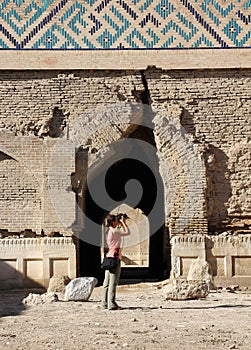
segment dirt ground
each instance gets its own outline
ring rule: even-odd
[[[163,295],[163,290],[157,288],[156,284],[140,283],[141,284],[122,285],[118,287],[117,301],[125,309],[117,311],[99,310],[101,298],[102,287],[95,288],[88,302],[65,302],[61,301],[52,303],[26,306],[22,304],[21,300],[28,295],[30,291],[0,291],[0,349],[40,350],[49,349],[57,350],[94,349],[187,349],[220,349],[251,349],[251,291],[241,292],[212,292],[206,299],[185,301],[165,301]]]

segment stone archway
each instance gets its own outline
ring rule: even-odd
[[[166,242],[167,238],[164,223],[164,191],[162,181],[157,170],[153,175],[145,164],[130,158],[130,152],[124,155],[123,159],[116,161],[116,154],[114,160],[110,156],[109,161],[112,165],[106,174],[106,189],[110,196],[116,201],[125,203],[125,205],[133,207],[129,197],[124,199],[126,185],[131,179],[135,179],[142,185],[143,189],[142,196],[136,206],[140,210],[145,213],[146,219],[149,215],[149,220],[148,227],[143,225],[143,229],[147,227],[149,242],[140,242],[148,247],[145,253],[145,264],[139,264],[136,266],[131,266],[136,262],[124,264],[122,271],[122,278],[153,279],[160,279],[168,276],[169,272],[167,265],[167,260],[171,258],[166,250]],[[102,276],[100,269],[100,249],[102,234],[102,223],[105,217],[110,211],[114,210],[114,206],[108,207],[105,210],[93,200],[90,188],[99,188],[99,183],[103,181],[105,172],[101,163],[98,167],[96,163],[94,171],[90,171],[91,175],[82,192],[78,199],[83,211],[83,230],[80,235],[79,246],[79,253],[80,275],[93,275],[101,280]],[[151,215],[152,209],[155,205],[157,201],[158,210],[155,216]],[[158,196],[156,201],[156,195],[158,187]],[[144,150],[137,150],[142,152],[142,159]],[[157,226],[155,220],[160,222]]]
[[[153,153],[141,149],[143,155],[152,162],[156,171],[155,175],[160,181],[162,188],[162,197],[160,205],[160,215],[163,219],[163,224],[158,233],[151,236],[151,246],[149,256],[149,268],[151,275],[160,278],[168,276],[170,271],[170,254],[169,231],[173,236],[186,233],[203,234],[207,233],[206,203],[205,205],[206,183],[205,166],[203,162],[203,150],[182,128],[178,114],[164,108],[158,111],[155,105],[155,112],[147,111],[153,123],[149,128],[142,122],[136,122],[125,119],[115,110],[115,119],[104,113],[103,109],[97,111],[93,122],[90,116],[86,117],[82,123],[83,127],[88,121],[87,136],[83,137],[83,133],[74,136],[78,141],[77,151],[77,165],[73,180],[76,184],[77,199],[80,211],[92,216],[94,222],[100,225],[106,214],[117,206],[113,205],[103,208],[90,202],[91,195],[87,185],[87,169],[89,173],[89,182],[98,188],[98,181],[103,175],[102,167],[112,161],[123,168],[131,157],[130,151],[135,147],[129,146],[117,152],[116,143],[137,139],[149,143],[155,149]],[[87,242],[86,253],[80,248],[79,262],[80,266],[80,274],[85,273],[85,267],[89,262],[89,256],[92,249]],[[80,230],[85,224],[80,213],[78,220]],[[112,179],[119,179],[115,171]],[[83,241],[85,241],[86,233],[82,232]],[[141,119],[147,113],[141,111]],[[101,234],[101,230],[97,235],[97,242]],[[95,262],[99,265],[100,255]],[[122,201],[123,195],[116,199]],[[151,189],[151,181],[147,187]],[[144,211],[144,207],[136,206]],[[146,207],[149,201],[145,200]],[[89,271],[93,274],[99,272]],[[79,151],[82,155],[78,157]],[[89,230],[91,236],[93,231]],[[104,123],[103,117],[106,118]]]

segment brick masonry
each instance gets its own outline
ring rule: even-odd
[[[163,105],[168,116],[172,113],[176,115],[187,134],[191,135],[194,143],[202,146],[201,150],[206,167],[207,187],[206,195],[207,209],[207,215],[209,223],[209,230],[216,231],[225,221],[250,217],[251,208],[250,185],[250,171],[251,167],[250,158],[251,143],[250,138],[251,134],[250,125],[250,106],[249,89],[251,77],[250,70],[243,70],[167,71],[150,69],[145,72],[153,105],[159,110]]]
[[[201,206],[200,215],[209,219],[209,229],[215,230],[221,226],[224,220],[248,216],[251,208],[251,202],[249,194],[250,186],[250,138],[249,115],[250,111],[249,90],[251,75],[250,70],[206,71],[167,71],[148,69],[145,73],[153,108],[169,116],[180,123],[193,144],[198,145],[198,153],[202,155],[204,164],[199,169],[205,172],[207,184],[201,184]],[[4,188],[5,194],[2,199],[8,202],[8,198],[15,200],[15,190],[19,195],[16,201],[25,206],[25,202],[20,200],[24,195],[28,203],[32,203],[37,214],[30,221],[28,215],[26,220],[20,213],[20,217],[12,218],[12,224],[5,221],[3,228],[28,228],[39,230],[44,225],[32,224],[36,217],[50,204],[42,199],[41,179],[45,178],[49,152],[58,135],[70,120],[93,108],[95,104],[125,101],[135,101],[137,95],[144,90],[140,73],[131,71],[99,72],[86,71],[64,72],[53,71],[49,72],[1,72],[1,99],[0,121],[2,129],[8,129],[14,133],[2,134],[1,146],[7,148],[7,156],[3,159],[4,169],[10,168],[11,178],[7,179],[2,169],[2,180],[6,184]],[[95,146],[100,148],[117,137],[114,131],[113,136],[99,136],[99,141]],[[181,156],[174,150],[165,155],[167,159],[179,159],[178,168],[183,169]],[[14,179],[20,172],[23,168],[23,185],[15,184]],[[12,197],[8,197],[6,188],[11,186]],[[166,135],[170,130],[163,132],[162,142],[166,142]],[[186,154],[187,150],[180,150],[178,152]],[[23,222],[19,227],[17,221]],[[204,178],[202,173],[198,178]],[[29,188],[28,183],[34,184]],[[28,199],[33,197],[33,202]]]
[[[154,121],[154,132],[159,158],[159,168],[165,188],[165,201],[166,223],[173,235],[189,233],[194,234],[216,234],[226,230],[245,233],[250,227],[251,198],[250,193],[250,87],[251,73],[250,69],[208,70],[165,70],[150,68],[143,72],[127,70],[109,71],[1,71],[0,76],[1,101],[0,106],[0,152],[1,230],[18,232],[29,229],[39,235],[42,231],[49,235],[53,232],[59,232],[71,236],[71,230],[58,216],[51,193],[56,195],[58,190],[64,190],[61,213],[67,223],[75,223],[75,195],[71,190],[71,176],[75,170],[75,145],[69,145],[67,138],[67,128],[74,119],[83,114],[88,115],[97,105],[138,101],[143,98],[142,93],[148,89],[148,96],[155,114]],[[89,140],[82,140],[88,167],[95,159],[95,152],[102,149],[132,131],[130,125],[120,125],[120,132],[115,125],[110,125]],[[61,153],[53,153],[63,130],[66,136],[62,141]],[[164,163],[168,165],[169,172],[165,172]],[[53,159],[53,170],[48,172]],[[185,254],[191,254],[189,250]]]
[[[48,233],[52,231],[67,231],[63,226],[55,213],[48,190],[54,190],[71,187],[70,174],[75,171],[74,146],[72,152],[62,140],[62,147],[57,150],[58,154],[53,154],[54,165],[56,176],[53,172],[47,173],[51,163],[51,153],[60,134],[67,124],[82,114],[91,110],[99,104],[120,102],[120,100],[135,101],[134,92],[140,93],[144,89],[139,72],[122,71],[114,72],[99,72],[87,71],[65,72],[54,71],[50,72],[37,71],[33,72],[13,72],[1,72],[0,76],[1,84],[0,122],[1,130],[1,189],[5,195],[1,197],[3,212],[1,209],[1,228],[17,231],[27,228],[34,229],[39,235],[42,230]],[[105,131],[104,140],[98,141],[99,147],[112,138]],[[68,151],[71,161],[67,165],[62,159]],[[67,204],[63,209],[63,215],[70,211]],[[70,199],[75,203],[73,191]],[[118,137],[117,128],[113,136]],[[71,208],[75,214],[75,208]]]

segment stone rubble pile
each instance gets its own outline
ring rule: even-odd
[[[31,293],[25,298],[22,300],[22,304],[35,305],[47,303],[56,302],[60,300],[69,301],[88,301],[92,293],[95,286],[97,285],[98,281],[95,277],[82,277],[74,279],[70,281],[68,276],[59,275],[55,275],[50,279],[49,286],[46,293],[41,294],[37,294]]]
[[[179,300],[198,299],[207,297],[209,293],[210,289],[214,289],[213,278],[211,271],[210,266],[204,259],[198,258],[192,262],[189,270],[188,275],[186,279],[182,278],[171,279],[163,288],[164,295],[166,300]]]
[[[23,304],[29,304],[27,305],[35,304],[33,305],[43,304],[47,303],[56,302],[59,300],[56,294],[54,293],[47,293],[49,292],[42,294],[37,294],[31,293],[25,298],[22,301]]]
[[[193,281],[195,282],[184,280],[180,280],[176,279],[172,284],[167,284],[164,288],[165,299],[168,300],[179,300],[198,299],[207,297],[209,293],[209,285],[205,282],[199,282]]]

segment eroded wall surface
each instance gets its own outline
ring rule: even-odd
[[[157,109],[164,108],[166,115],[173,115],[174,119],[178,119],[184,130],[192,139],[194,143],[202,146],[201,150],[206,168],[207,186],[205,200],[206,200],[209,231],[214,232],[229,221],[233,223],[246,218],[250,216],[251,208],[250,185],[250,174],[251,168],[250,157],[251,145],[250,138],[251,134],[250,125],[250,106],[249,89],[251,78],[250,70],[242,70],[166,71],[150,69],[145,73],[153,106]]]
[[[15,235],[48,235],[56,233],[67,235],[72,235],[76,217],[76,194],[74,190],[74,183],[78,188],[79,174],[96,161],[95,155],[101,150],[105,154],[105,147],[122,138],[128,137],[135,128],[130,125],[108,125],[86,139],[77,137],[77,145],[69,144],[67,128],[78,116],[85,115],[86,126],[91,122],[91,112],[99,105],[129,102],[148,102],[152,107],[153,128],[159,162],[159,171],[164,182],[166,224],[170,230],[171,235],[187,234],[200,235],[223,233],[245,233],[250,231],[250,108],[249,89],[251,77],[251,70],[178,70],[168,71],[150,68],[143,72],[132,71],[1,71],[0,76],[1,99],[0,104],[1,146],[0,150],[1,208],[1,233],[3,237],[11,232]],[[196,258],[196,244],[186,244],[186,250],[173,250],[174,257],[180,257],[187,272],[191,256]],[[232,270],[238,274],[250,273],[248,269],[241,270],[242,256],[249,256],[249,251],[245,247],[236,255],[237,250],[233,250],[234,264]],[[220,260],[222,252],[214,249],[210,250],[214,257],[209,259],[213,262],[216,276],[223,273],[217,270],[215,261],[219,261],[219,270],[224,260]],[[86,163],[76,164],[76,147],[81,147]],[[60,216],[55,208],[54,198],[61,192]],[[6,259],[12,262],[15,257],[6,255]],[[240,240],[237,244],[244,245],[250,244]],[[204,245],[204,257],[208,248]],[[1,258],[5,255],[3,248]]]
[[[31,229],[39,234],[43,231],[47,234],[54,231],[67,231],[55,212],[52,201],[50,196],[57,196],[57,191],[65,190],[63,215],[69,215],[69,222],[73,223],[75,219],[75,195],[71,190],[71,174],[75,172],[75,147],[83,145],[87,147],[89,154],[95,153],[99,149],[120,137],[122,133],[115,127],[111,127],[98,135],[92,135],[93,140],[79,139],[76,145],[67,142],[67,137],[60,139],[64,130],[66,134],[68,124],[82,115],[88,116],[88,111],[93,111],[97,105],[110,104],[126,100],[135,101],[135,95],[144,90],[140,72],[97,72],[89,71],[63,72],[56,71],[50,72],[37,71],[33,72],[0,72],[1,101],[0,105],[1,171],[1,229],[17,232],[27,229]]]

